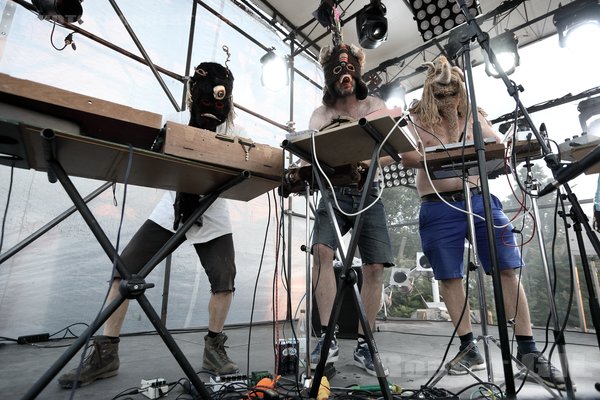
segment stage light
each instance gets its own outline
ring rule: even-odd
[[[589,43],[597,42],[600,37],[600,5],[597,0],[579,0],[567,4],[558,8],[552,19],[558,33],[560,47],[578,47],[585,46],[589,51]]]
[[[590,135],[596,136],[600,136],[600,96],[595,97],[584,100],[579,103],[577,108],[580,113],[579,115],[579,119],[582,130],[582,132],[585,132]]]
[[[432,267],[429,261],[425,255],[421,252],[416,252],[416,267],[413,271],[418,272],[422,275],[428,277],[433,277],[434,275]]]
[[[385,101],[387,107],[391,109],[393,108],[400,107],[404,110],[406,109],[406,91],[405,89],[398,80],[396,80],[380,86],[376,92],[381,99]]]
[[[409,4],[420,33],[424,41],[428,41],[437,36],[459,25],[463,24],[466,20],[459,5],[454,0],[410,0]],[[480,14],[479,1],[473,0],[464,0],[470,14],[474,17]]]
[[[80,21],[83,11],[81,4],[81,0],[31,0],[34,6],[42,19],[49,19],[59,23],[71,23]]]
[[[388,23],[386,17],[386,7],[378,0],[371,0],[369,4],[359,11],[356,17],[357,36],[358,36],[360,46],[367,49],[374,49],[387,39],[388,33]]]
[[[413,285],[411,277],[411,270],[407,268],[392,267],[390,277],[390,285],[397,287],[400,293],[406,294],[410,293],[413,289]]]
[[[261,57],[260,62],[262,65],[261,78],[261,82],[263,86],[272,91],[277,91],[289,84],[288,66],[287,61],[283,58],[274,53],[274,49],[269,49],[265,55]]]
[[[507,31],[489,40],[489,46],[494,53],[501,69],[508,75],[512,74],[520,63],[520,57],[518,51],[518,39],[512,31]],[[489,58],[487,52],[482,50],[485,62],[485,70],[487,75],[499,78],[500,75]]]
[[[393,163],[383,167],[384,185],[387,188],[403,186],[415,186],[415,173],[414,169],[407,169],[403,167],[402,163]]]

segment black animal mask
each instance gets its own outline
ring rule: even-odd
[[[215,131],[217,126],[227,121],[231,122],[233,118],[233,107],[232,94],[234,77],[231,71],[225,67],[217,63],[211,62],[203,62],[196,67],[194,75],[190,78],[190,91],[191,101],[190,108],[191,116],[189,125],[196,127]]]
[[[338,95],[335,89],[336,82],[344,76],[348,74],[353,77],[356,85],[355,94],[357,99],[362,100],[366,98],[368,94],[368,89],[361,77],[361,69],[365,62],[365,58],[364,53],[361,48],[353,45],[340,44],[332,49],[331,47],[326,47],[321,50],[320,59],[320,63],[324,72],[325,81],[326,85],[324,89],[323,102],[326,105],[333,105]]]

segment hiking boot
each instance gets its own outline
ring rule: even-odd
[[[463,375],[468,373],[468,370],[473,371],[477,371],[485,369],[485,362],[476,345],[472,345],[467,351],[462,350],[449,362],[445,365],[450,375]]]
[[[317,343],[310,356],[311,364],[311,368],[315,370],[318,365],[320,360],[321,352],[324,342],[325,334],[321,334],[323,335],[318,339]],[[339,349],[337,341],[335,335],[331,342],[328,353],[326,364],[333,363],[339,359]]]
[[[529,371],[534,373],[542,379],[544,383],[551,387],[561,389],[565,389],[565,383],[564,378],[561,372],[551,364],[549,360],[547,360],[543,354],[539,352],[532,352],[534,353],[523,354],[517,353],[517,360],[521,362]],[[528,380],[536,381],[528,375]]]
[[[73,386],[80,387],[88,385],[99,379],[108,378],[117,375],[120,363],[118,353],[118,346],[120,339],[103,336],[94,337],[91,351],[82,364],[78,375],[78,368],[75,368],[67,373],[59,377],[58,382],[61,387],[68,389],[72,388]]]
[[[233,374],[239,372],[239,368],[228,356],[226,352],[224,343],[229,338],[222,332],[214,337],[210,337],[207,335],[204,337],[205,343],[202,368],[214,374],[221,375]]]
[[[358,345],[354,351],[354,364],[359,367],[363,368],[367,373],[373,376],[377,376],[372,356],[370,351],[366,342],[362,342],[362,343]],[[384,371],[384,375],[387,376],[389,375],[389,371],[386,367],[382,365]]]

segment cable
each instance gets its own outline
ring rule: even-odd
[[[253,321],[256,299],[258,284],[261,274],[265,253],[266,247],[270,225],[271,215],[271,206],[270,193],[267,191],[268,214],[267,212],[267,225],[265,229],[265,232],[259,265],[254,287],[252,298],[250,317],[249,325],[248,338],[248,347],[246,361],[247,368],[246,372],[246,376],[250,376],[249,370],[250,366],[250,354],[252,331]]]
[[[382,192],[381,187],[378,191],[377,198],[367,206],[355,213],[348,213],[342,210],[337,201],[337,198],[334,192],[333,185],[323,170],[316,155],[315,131],[311,131],[311,142],[313,157],[313,161],[319,171],[327,183],[327,186],[330,188],[333,200],[336,207],[342,214],[349,217],[356,216],[366,211],[378,202],[381,197]],[[406,119],[408,115],[406,115],[398,119],[379,145],[376,154],[380,154],[384,145],[400,123]],[[381,170],[380,160],[378,157],[377,162],[377,169]],[[371,184],[370,182],[366,182],[367,186]],[[368,166],[371,168],[374,166]]]
[[[6,204],[4,210],[2,223],[0,235],[0,255],[1,253],[4,239],[6,222],[9,207],[12,193],[14,174],[15,161],[14,160],[11,166],[10,177],[8,188]]]

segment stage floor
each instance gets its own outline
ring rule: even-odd
[[[388,380],[406,390],[401,396],[409,396],[411,390],[418,389],[429,380],[436,370],[447,347],[452,328],[449,322],[402,320],[378,321],[375,340],[383,362],[390,372]],[[119,393],[138,388],[142,379],[164,378],[168,383],[177,381],[185,375],[159,336],[153,333],[122,337],[120,347],[121,368],[118,375],[79,389],[74,393],[60,388],[55,378],[46,386],[37,398],[47,400],[69,399],[102,400],[117,398],[146,399],[142,394],[118,397]],[[62,340],[31,345],[21,345],[4,342],[0,347],[0,399],[20,399],[61,355],[72,340]],[[595,334],[566,332],[566,352],[572,379],[576,386],[575,399],[600,399],[600,394],[595,387],[600,380],[600,351]],[[273,326],[263,324],[252,327],[252,345],[248,346],[249,326],[227,327],[228,354],[240,367],[240,372],[244,374],[260,371],[274,372],[274,361],[272,344]],[[355,339],[340,339],[340,360],[335,363],[336,373],[330,382],[334,393],[345,393],[340,389],[358,385],[378,385],[378,380],[354,365],[352,355]],[[433,387],[455,393],[462,392],[459,397],[463,399],[478,399],[479,388],[478,381],[469,375],[459,376],[444,375]],[[205,331],[194,332],[173,333],[174,338],[193,367],[200,369]],[[549,392],[538,384],[526,382],[517,395],[517,399],[539,399],[566,398],[566,393]],[[502,386],[505,380],[500,348],[492,343],[490,362],[494,384]],[[167,398],[190,399],[179,386],[170,393]],[[534,333],[540,349],[544,345],[545,331],[536,328]],[[456,338],[448,351],[449,359],[459,350]],[[289,387],[295,382],[294,376],[284,376],[282,381]],[[200,373],[200,377],[210,391],[209,375]],[[76,365],[80,359],[78,354],[68,364],[65,371]],[[477,372],[477,376],[483,381],[487,381],[488,374],[486,370]],[[557,349],[553,357],[554,365],[561,367]],[[489,334],[498,339],[496,327],[490,327]],[[523,381],[515,379],[515,386],[518,390]],[[476,336],[479,328],[476,324]]]

